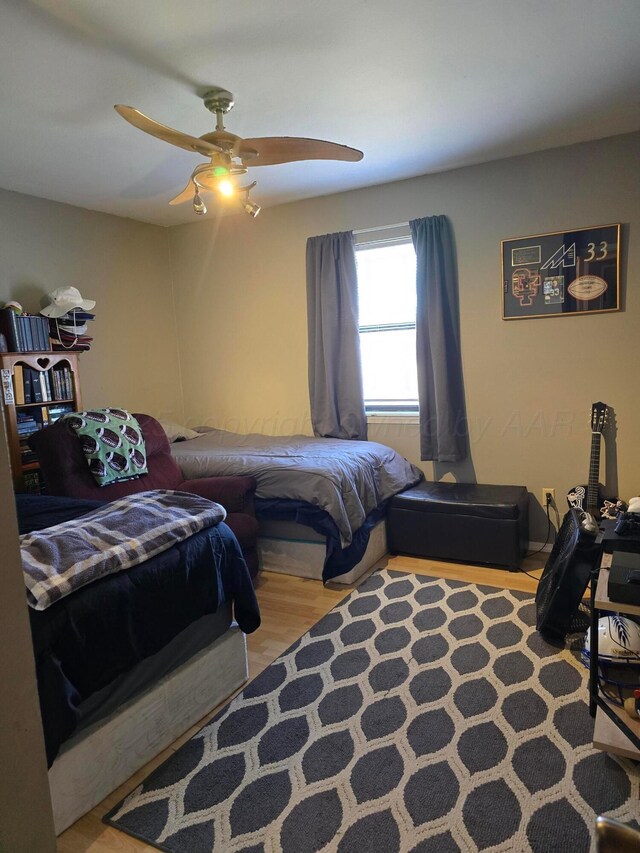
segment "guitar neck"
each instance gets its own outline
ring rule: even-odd
[[[592,437],[586,503],[587,512],[594,513],[598,511],[598,499],[600,458],[601,436],[600,432],[593,432]]]

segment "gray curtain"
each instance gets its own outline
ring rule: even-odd
[[[417,304],[416,333],[421,459],[443,462],[455,462],[466,458],[468,447],[468,431],[465,406],[459,330],[458,287],[453,235],[447,216],[433,216],[410,221],[410,228],[417,259]]]
[[[363,440],[367,438],[367,424],[364,405],[359,342],[356,261],[352,231],[308,238],[306,255],[309,356],[309,385],[312,425],[316,436]]]

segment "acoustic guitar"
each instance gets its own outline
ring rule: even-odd
[[[575,508],[590,513],[595,519],[600,518],[602,506],[609,513],[609,507],[616,507],[615,501],[606,500],[599,481],[601,437],[608,420],[608,406],[602,402],[592,403],[591,416],[591,430],[592,434],[588,480],[588,484],[575,486],[567,493],[567,500],[570,508]]]

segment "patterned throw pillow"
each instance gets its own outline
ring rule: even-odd
[[[137,419],[128,412],[117,408],[106,408],[80,412],[67,415],[64,419],[66,423],[78,436],[90,470],[99,486],[127,479],[137,478],[142,474],[148,473],[144,438]]]

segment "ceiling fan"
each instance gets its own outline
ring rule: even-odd
[[[196,137],[173,129],[157,122],[132,107],[118,104],[114,108],[124,119],[139,129],[168,143],[210,158],[209,162],[196,166],[185,189],[168,203],[175,205],[191,200],[196,214],[202,215],[208,212],[199,192],[205,190],[214,190],[227,197],[237,197],[243,209],[253,217],[257,216],[261,207],[250,199],[250,192],[256,185],[255,181],[245,186],[238,186],[235,179],[247,173],[249,168],[307,160],[329,160],[358,161],[363,158],[363,152],[341,144],[314,139],[290,137],[269,137],[244,139],[226,130],[222,118],[234,107],[234,97],[229,91],[216,87],[203,94],[204,104],[217,118],[215,131]]]

